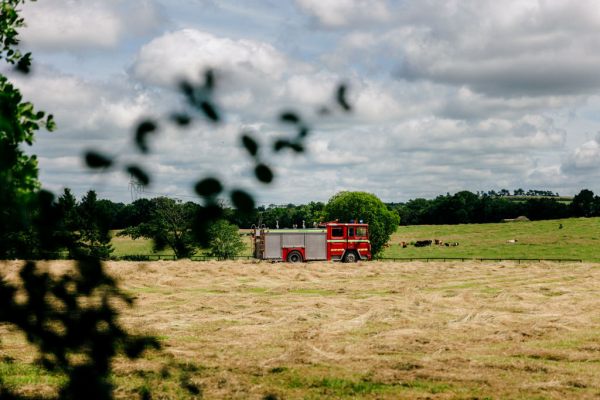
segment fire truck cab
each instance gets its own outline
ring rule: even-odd
[[[348,223],[330,222],[313,229],[278,229],[260,228],[254,229],[252,234],[253,242],[253,253],[256,258],[275,261],[300,262],[321,260],[351,262],[371,259],[371,247],[368,234],[369,233],[368,224],[358,223]]]

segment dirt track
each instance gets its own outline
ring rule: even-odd
[[[269,392],[284,398],[310,398],[355,396],[373,398],[531,398],[599,398],[600,388],[600,264],[426,263],[361,263],[356,265],[321,263],[299,265],[239,262],[175,262],[129,263],[108,263],[109,270],[121,281],[121,286],[138,298],[135,309],[126,311],[124,321],[128,326],[159,335],[172,358],[202,365],[192,379],[202,386],[206,398],[260,398]],[[136,367],[157,369],[161,358],[154,358]],[[124,374],[133,367],[122,361],[117,368]],[[16,263],[0,264],[4,272],[16,269]]]

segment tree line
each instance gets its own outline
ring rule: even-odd
[[[600,196],[595,195],[591,190],[583,189],[569,203],[561,199],[557,193],[550,196],[541,194],[553,192],[539,190],[526,192],[518,188],[512,195],[507,190],[498,192],[475,192],[463,191],[453,194],[440,195],[433,199],[416,198],[403,203],[386,203],[387,209],[396,212],[400,219],[400,225],[479,223],[492,223],[521,216],[525,216],[531,220],[542,220],[575,217],[587,217],[600,216]],[[177,200],[166,201],[164,197],[138,199],[128,204],[98,198],[93,191],[88,192],[77,206],[70,190],[66,188],[59,200],[60,205],[78,211],[78,220],[86,226],[97,226],[103,230],[119,230],[128,229],[129,234],[135,234],[133,228],[150,223],[159,209],[170,207],[180,207],[183,214],[193,215],[200,206],[194,202],[184,202]],[[223,219],[232,224],[244,229],[256,226],[265,226],[271,228],[310,228],[321,222],[327,221],[326,203],[312,201],[306,204],[262,205],[254,208],[249,212],[242,212],[232,207],[224,207]],[[93,213],[85,213],[85,209],[93,209]]]
[[[399,213],[401,225],[444,224],[487,223],[501,222],[505,219],[512,219],[520,216],[524,216],[531,220],[544,220],[577,217],[589,217],[600,216],[600,197],[594,194],[591,190],[583,189],[569,203],[564,201],[557,195],[545,196],[521,194],[521,191],[517,191],[511,196],[508,191],[499,194],[475,193],[463,191],[453,194],[441,195],[431,200],[419,198],[403,203],[388,204],[389,207]],[[544,191],[535,191],[539,193]]]
[[[241,252],[245,246],[239,235],[239,228],[265,227],[274,228],[313,228],[326,221],[338,220],[343,222],[362,221],[371,225],[372,254],[379,253],[400,222],[398,215],[372,194],[361,192],[341,192],[333,196],[328,203],[312,202],[302,205],[289,204],[284,206],[269,205],[256,207],[249,212],[230,207],[223,207],[222,216],[207,227],[205,240],[199,240],[196,234],[197,215],[203,211],[203,206],[192,201],[185,202],[167,197],[141,198],[129,204],[120,203],[98,198],[95,191],[89,190],[79,202],[67,187],[52,205],[57,217],[52,233],[57,246],[53,249],[63,251],[61,256],[76,259],[82,256],[109,259],[113,249],[110,243],[112,231],[116,230],[118,236],[128,236],[134,239],[147,238],[152,240],[154,252],[167,248],[173,251],[176,258],[190,258],[202,247],[208,249],[208,255],[224,258],[231,258]],[[43,252],[31,238],[35,236],[33,231],[30,235],[23,234],[23,240],[29,240],[28,245],[15,246],[0,256],[6,258],[56,258],[58,253]]]

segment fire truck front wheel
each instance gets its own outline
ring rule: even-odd
[[[346,254],[343,259],[344,262],[349,263],[354,263],[358,261],[358,258],[355,252],[349,251],[351,252],[346,253]]]
[[[291,251],[287,256],[286,260],[290,263],[299,263],[303,261],[301,253],[297,251]]]

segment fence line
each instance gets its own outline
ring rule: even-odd
[[[178,259],[173,255],[169,255],[147,254],[136,254],[134,255],[124,255],[126,256],[115,257],[116,260],[129,261],[159,261],[161,260],[174,261]],[[193,261],[203,261],[220,260],[224,259],[214,256],[192,256],[186,259]],[[235,256],[231,259],[242,259],[249,260],[255,258],[252,256]]]
[[[575,262],[582,263],[583,259],[549,258],[502,258],[494,257],[490,258],[468,257],[382,257],[375,260],[378,261],[391,261],[395,262],[402,261],[423,261],[427,262],[444,261],[459,261],[463,262],[472,261],[493,261],[497,262],[506,261],[511,261],[519,263],[524,262]],[[131,255],[118,257],[117,260],[138,261],[142,261],[177,260],[174,255],[141,254],[137,255]],[[213,256],[192,256],[188,259],[192,261],[203,261],[222,260],[221,258]],[[252,256],[236,256],[231,259],[239,259],[250,260],[255,258]]]
[[[525,262],[542,262],[546,261],[551,262],[583,262],[583,259],[545,258],[496,258],[498,257],[490,258],[466,257],[383,257],[376,260],[389,261],[427,261],[425,262],[434,261],[460,261],[464,262],[469,261],[494,261],[498,262],[503,261],[513,261],[518,263]]]

